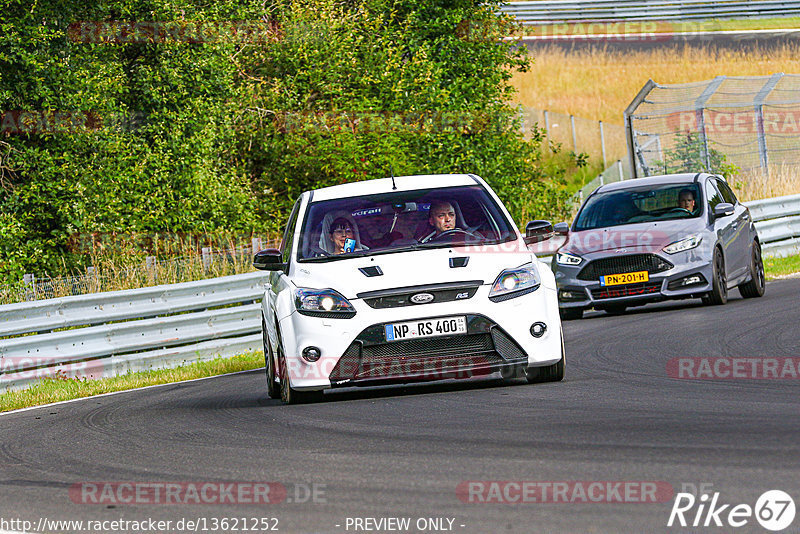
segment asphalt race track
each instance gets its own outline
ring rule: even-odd
[[[726,307],[703,307],[698,300],[650,305],[617,317],[592,312],[582,321],[564,323],[568,361],[566,381],[542,386],[490,378],[391,389],[349,390],[328,394],[321,404],[288,407],[266,397],[264,374],[258,371],[125,393],[0,416],[0,519],[61,520],[205,520],[209,532],[212,519],[277,517],[279,532],[387,532],[391,530],[355,530],[354,518],[409,517],[412,533],[419,518],[445,518],[438,531],[471,533],[540,532],[656,532],[665,530],[676,492],[705,483],[708,495],[719,491],[719,504],[754,504],[764,491],[780,488],[800,503],[800,379],[691,380],[668,377],[667,362],[673,358],[729,357],[758,359],[800,357],[800,278],[769,283],[764,298],[744,301],[734,290]],[[72,485],[87,482],[191,483],[276,482],[289,493],[276,504],[84,504]],[[580,502],[580,495],[568,493],[570,502],[479,503],[456,491],[470,481],[585,482],[657,482],[661,502]],[[765,532],[753,517],[735,532]],[[682,532],[732,532],[726,527],[671,529]],[[800,515],[784,532],[800,532]],[[685,515],[692,522],[696,507]],[[317,498],[307,498],[312,486]]]

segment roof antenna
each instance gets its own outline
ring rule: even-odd
[[[395,183],[395,179],[393,170],[393,166],[390,162],[390,171],[393,185],[392,190],[396,190],[397,188]]]

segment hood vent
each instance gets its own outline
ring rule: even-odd
[[[469,257],[451,257],[449,260],[449,264],[450,268],[457,268],[466,267],[469,261]]]
[[[363,267],[358,269],[361,273],[368,277],[382,276],[383,272],[379,266],[371,266],[367,267]]]

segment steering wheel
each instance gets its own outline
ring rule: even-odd
[[[461,234],[469,236],[477,239],[479,237],[471,232],[458,228],[447,230],[438,235],[431,238],[426,242],[436,242],[442,240],[447,237],[453,236],[457,234]]]
[[[670,209],[667,213],[685,213],[691,215],[692,211],[682,207],[675,207]]]

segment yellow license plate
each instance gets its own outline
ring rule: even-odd
[[[648,271],[637,271],[639,272],[634,272],[601,276],[600,281],[600,286],[610,286],[645,282],[649,281],[649,276]]]

